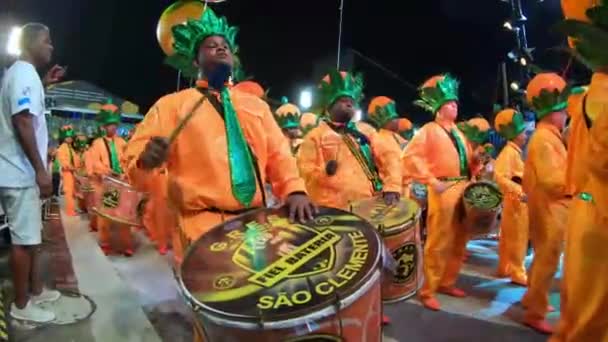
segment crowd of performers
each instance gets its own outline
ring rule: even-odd
[[[267,205],[270,197],[288,208],[292,220],[307,221],[315,215],[315,205],[348,210],[353,201],[380,196],[389,205],[411,195],[414,184],[424,184],[428,190],[427,237],[424,249],[424,282],[418,294],[423,306],[433,311],[442,309],[437,293],[462,298],[468,294],[455,285],[466,256],[466,245],[471,237],[463,223],[459,206],[466,186],[481,179],[497,183],[504,197],[500,231],[498,275],[526,288],[523,323],[547,335],[555,331],[544,318],[552,309],[547,299],[563,250],[565,255],[560,324],[552,340],[557,341],[608,341],[608,291],[602,274],[606,269],[608,233],[607,197],[608,143],[606,132],[608,100],[606,64],[597,67],[588,87],[572,88],[556,73],[540,73],[528,84],[526,102],[535,111],[537,127],[529,140],[522,112],[506,107],[495,116],[494,129],[509,141],[494,160],[489,157],[487,142],[491,124],[481,117],[458,123],[458,79],[448,74],[431,77],[421,85],[418,104],[429,112],[429,121],[414,134],[412,123],[397,114],[395,101],[382,95],[372,99],[367,110],[368,123],[351,121],[362,99],[364,87],[362,75],[332,70],[317,86],[322,113],[301,113],[296,105],[285,103],[273,112],[264,100],[264,90],[252,80],[233,85],[228,77],[236,48],[234,28],[208,8],[200,19],[174,27],[175,51],[172,62],[186,74],[200,74],[196,86],[165,96],[153,105],[128,142],[115,135],[120,118],[116,107],[108,103],[97,116],[102,134],[87,147],[85,140],[68,127],[61,131],[63,142],[55,154],[63,180],[66,215],[75,215],[79,203],[74,201],[74,179],[81,171],[91,179],[95,191],[101,191],[103,176],[118,177],[149,196],[142,222],[163,255],[172,244],[176,265],[183,261],[184,249],[214,226],[244,212]],[[99,243],[106,254],[117,252],[130,256],[135,252],[130,227],[89,212],[91,231],[99,231]],[[529,240],[535,251],[532,265],[527,271],[524,262]],[[109,231],[120,231],[119,245],[112,245]],[[569,116],[570,124],[568,139],[563,136]],[[527,159],[521,155],[527,143]],[[579,51],[592,55],[594,49]]]

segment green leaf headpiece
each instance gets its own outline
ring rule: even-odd
[[[369,119],[374,126],[378,129],[382,128],[389,122],[398,118],[399,116],[396,109],[396,103],[388,97],[380,96],[375,98],[371,101],[368,109]]]
[[[443,105],[451,101],[458,101],[458,94],[459,84],[458,80],[449,74],[435,77],[426,82],[419,90],[419,95],[420,99],[414,102],[414,104],[434,114],[436,114]],[[431,84],[433,80],[437,80],[435,84]]]
[[[72,138],[75,136],[75,132],[72,126],[70,125],[66,125],[62,127],[61,127],[59,131],[59,136],[60,140],[63,140],[67,138]]]
[[[220,36],[224,38],[228,44],[232,52],[236,55],[238,48],[235,40],[238,29],[236,26],[229,26],[226,17],[219,17],[208,7],[203,13],[199,20],[189,20],[185,23],[174,26],[172,29],[174,40],[174,54],[166,59],[165,63],[181,71],[184,76],[189,77],[197,77],[198,73],[198,69],[192,64],[197,58],[200,45],[207,37],[214,36]]]
[[[485,119],[475,118],[468,121],[462,122],[457,125],[459,129],[465,136],[469,140],[478,144],[482,144],[486,143],[489,138],[489,133],[490,129],[489,125]]]
[[[280,100],[283,104],[275,111],[275,118],[279,126],[283,129],[287,129],[298,128],[300,123],[301,114],[300,109],[296,106],[288,102],[288,98],[284,97]]]
[[[103,105],[97,115],[96,119],[100,126],[106,126],[112,124],[120,124],[121,118],[119,108],[113,104],[111,99],[108,99],[105,105]]]
[[[507,140],[511,140],[515,138],[519,135],[526,130],[526,125],[523,114],[513,109],[506,109],[501,111],[496,115],[495,120],[495,127],[497,132]]]
[[[351,97],[357,104],[363,99],[363,90],[364,84],[362,75],[345,72],[340,73],[338,70],[331,70],[328,75],[323,80],[320,85],[320,94],[322,106],[326,109],[335,103],[340,97]]]

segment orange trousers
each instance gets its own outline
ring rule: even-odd
[[[67,216],[76,216],[75,203],[75,179],[73,173],[70,171],[62,171],[62,178],[64,195],[65,203],[65,212]]]
[[[524,264],[528,245],[529,235],[529,227],[528,208],[526,204],[521,202],[515,198],[505,198],[504,207],[500,226],[498,274],[502,276],[509,276],[515,283],[523,284],[527,284],[527,276]]]
[[[545,318],[549,302],[549,294],[553,281],[554,276],[558,268],[564,239],[564,232],[567,224],[568,216],[568,209],[567,204],[550,202],[538,203],[534,205],[530,201],[529,210],[529,216],[530,238],[534,251],[534,258],[528,274],[528,289],[522,300],[523,307],[526,307],[525,320],[541,320]]]
[[[419,295],[424,299],[434,297],[439,287],[453,287],[458,277],[464,258],[469,235],[461,223],[461,214],[458,210],[463,192],[469,182],[462,181],[455,184],[439,195],[430,186],[428,192],[428,214],[427,225],[428,233],[424,253],[424,270],[425,280]]]
[[[605,278],[608,273],[608,217],[601,215],[602,209],[598,207],[596,203],[575,199],[572,204],[566,236],[566,244],[564,258],[564,272],[562,282],[561,305],[561,315],[557,330],[549,342],[608,342],[608,283]]]

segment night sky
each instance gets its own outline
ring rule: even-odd
[[[514,38],[501,27],[510,12],[509,5],[499,0],[422,0],[416,1],[374,0],[345,0],[343,49],[353,48],[367,58],[354,57],[354,67],[366,75],[366,96],[386,95],[397,99],[399,113],[414,117],[417,122],[428,118],[411,104],[416,93],[409,85],[417,86],[429,76],[441,72],[450,71],[462,80],[462,115],[467,116],[490,111],[497,92],[498,65],[515,43]],[[144,112],[157,98],[176,89],[176,72],[161,63],[164,57],[156,41],[156,26],[162,10],[174,1],[166,0],[7,0],[1,0],[0,13],[8,13],[0,17],[0,30],[7,30],[8,26],[33,21],[43,22],[51,28],[56,49],[55,58],[57,63],[69,66],[69,78],[88,80],[116,94],[139,104]],[[242,29],[237,37],[245,70],[263,85],[271,88],[270,95],[275,98],[285,95],[297,102],[297,94],[302,87],[315,85],[320,77],[315,67],[320,60],[335,59],[338,32],[339,0],[307,1],[277,1],[230,0],[212,7]],[[561,71],[568,59],[547,49],[564,43],[560,36],[548,33],[550,25],[561,18],[559,0],[523,0],[528,20],[528,37],[530,45],[536,48],[537,63],[544,68]],[[367,57],[397,74],[404,82],[396,80],[368,62]]]

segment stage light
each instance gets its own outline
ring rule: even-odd
[[[301,109],[305,110],[309,109],[312,105],[312,92],[309,90],[305,90],[300,93],[300,98],[299,102]]]
[[[526,58],[522,57],[520,59],[520,64],[523,66],[527,66],[527,62]]]
[[[21,52],[19,48],[19,42],[21,34],[21,28],[19,27],[13,27],[10,32],[7,44],[6,49],[7,54],[13,56],[19,56]]]
[[[354,116],[351,121],[356,122],[361,121],[362,119],[362,111],[361,109],[357,109]]]
[[[513,27],[510,21],[506,21],[503,25],[503,27],[509,30],[513,30]]]
[[[518,83],[517,82],[513,82],[510,84],[510,88],[514,91],[518,91],[520,88]]]

